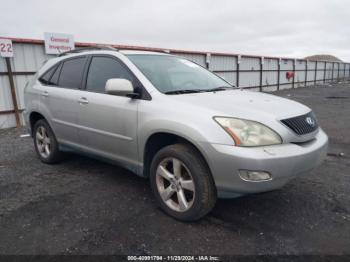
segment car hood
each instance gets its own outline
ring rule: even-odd
[[[294,101],[269,94],[250,91],[238,90],[227,90],[227,91],[195,93],[191,94],[173,95],[172,97],[178,101],[194,106],[199,107],[205,111],[214,111],[213,114],[216,115],[243,118],[253,120],[258,120],[264,118],[282,119],[296,116],[308,113],[311,109],[306,106]]]

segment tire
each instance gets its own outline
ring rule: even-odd
[[[215,184],[212,177],[209,169],[205,161],[198,151],[190,145],[184,144],[173,144],[165,147],[158,151],[152,160],[150,174],[150,181],[153,192],[161,208],[169,215],[181,221],[194,221],[201,218],[211,211],[215,204],[217,197]]]
[[[33,137],[35,149],[38,156],[41,161],[48,164],[53,164],[59,162],[61,159],[61,153],[59,150],[59,145],[55,136],[51,128],[46,120],[40,118],[35,124],[33,130]]]

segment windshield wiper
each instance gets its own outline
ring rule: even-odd
[[[222,86],[218,87],[206,90],[204,91],[209,92],[222,91],[230,89],[235,89],[235,87],[233,86]]]
[[[200,89],[185,89],[183,90],[176,90],[164,92],[164,94],[180,94],[193,93],[206,92],[206,90]]]
[[[220,87],[209,89],[192,89],[174,90],[165,92],[165,94],[180,94],[193,93],[206,92],[210,92],[221,91],[231,89],[235,89],[235,87],[233,86],[220,86]]]

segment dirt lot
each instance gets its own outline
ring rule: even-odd
[[[281,190],[229,200],[219,200],[214,210],[200,222],[190,223],[179,222],[163,214],[156,204],[149,188],[148,181],[138,177],[121,168],[85,157],[69,154],[64,162],[51,166],[43,164],[36,157],[31,139],[18,137],[24,130],[17,131],[13,129],[0,131],[0,254],[125,254],[129,255],[146,254],[255,254],[350,254],[350,84],[339,84],[338,85],[303,88],[281,91],[275,94],[302,102],[314,109],[321,125],[330,137],[329,155],[323,165],[308,175],[294,180]],[[337,155],[344,152],[342,157]]]

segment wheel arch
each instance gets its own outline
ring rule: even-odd
[[[34,111],[30,113],[29,117],[29,121],[31,133],[32,137],[33,135],[33,129],[35,124],[38,120],[43,119],[47,121],[44,115],[36,111]]]
[[[211,174],[210,166],[207,158],[205,154],[203,149],[193,140],[184,135],[173,132],[165,131],[159,131],[153,133],[149,135],[144,144],[143,148],[143,153],[142,157],[143,161],[143,177],[149,177],[150,169],[152,160],[158,151],[166,146],[178,143],[186,144],[190,146],[196,150],[203,159],[208,168],[208,169]]]

